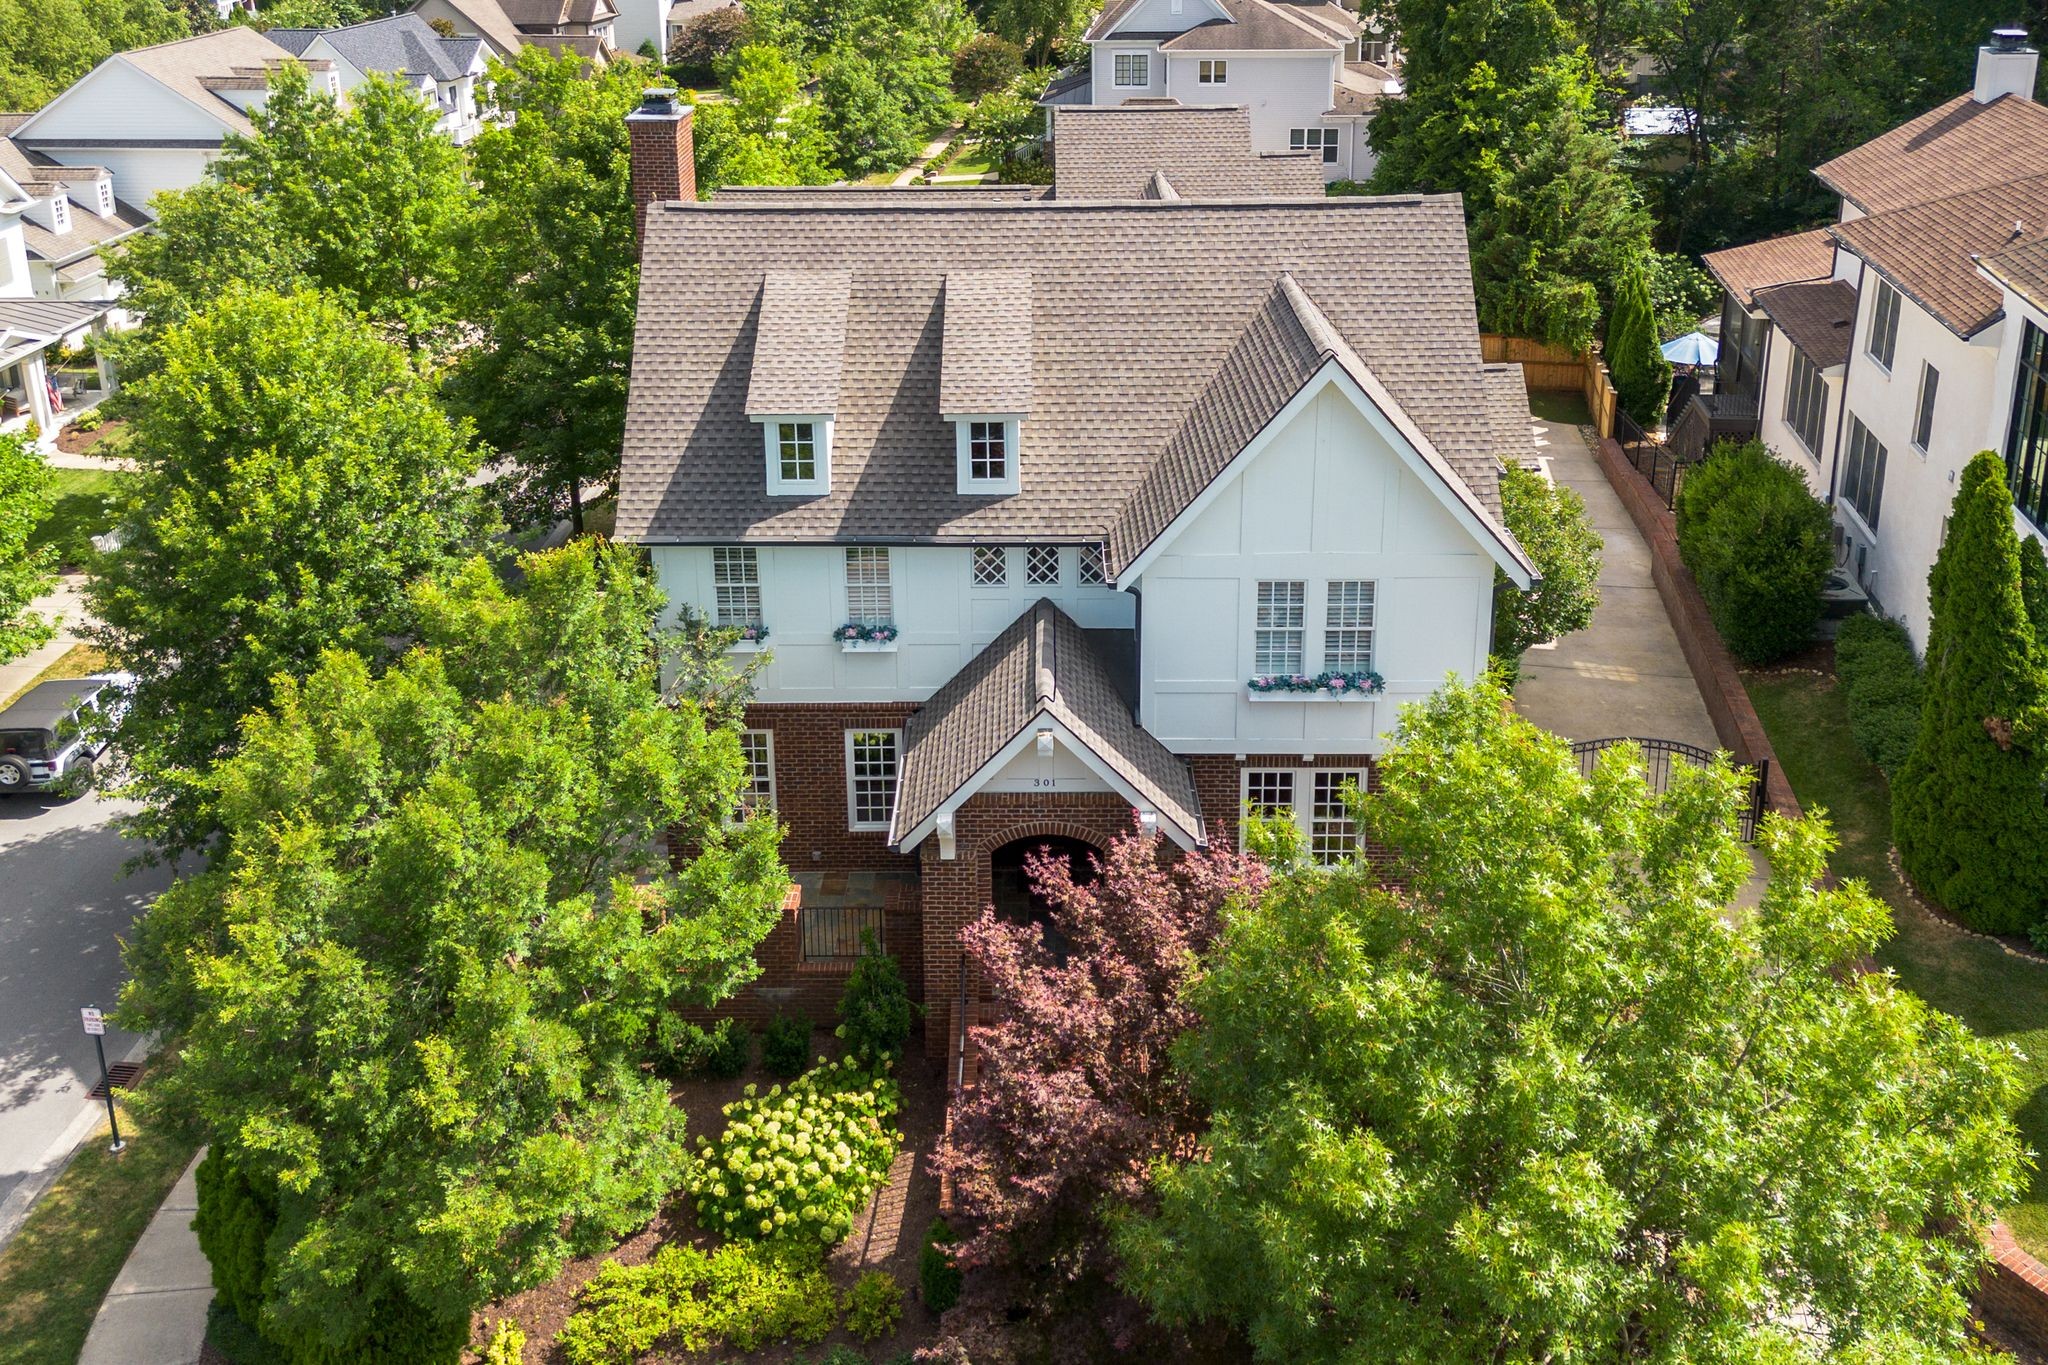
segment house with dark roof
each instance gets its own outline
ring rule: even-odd
[[[407,12],[337,29],[273,28],[264,36],[295,58],[332,63],[344,96],[376,73],[410,88],[438,115],[436,130],[458,144],[469,142],[481,128],[481,116],[476,96],[476,81],[484,74],[488,52],[483,39],[471,36],[444,36],[416,13]]]
[[[1366,179],[1377,162],[1365,134],[1380,99],[1398,95],[1400,86],[1389,43],[1353,11],[1329,0],[1110,0],[1087,30],[1088,64],[1054,81],[1040,102],[1053,109],[1066,105],[1235,105],[1247,110],[1256,152],[1304,151],[1318,161],[1324,181]],[[1057,159],[1058,127],[1047,125]]]
[[[745,725],[752,800],[775,807],[800,893],[762,951],[764,972],[744,1007],[828,1013],[867,930],[901,958],[938,1044],[962,986],[958,931],[985,908],[1032,917],[1022,859],[1044,846],[1077,859],[1133,828],[1184,849],[1237,839],[1246,806],[1298,823],[1312,856],[1334,862],[1360,852],[1342,792],[1368,781],[1401,704],[1486,666],[1496,581],[1530,585],[1536,571],[1501,519],[1500,462],[1533,453],[1520,371],[1482,362],[1462,210],[1457,197],[1327,198],[1295,170],[1176,160],[1161,169],[1129,164],[1117,139],[1065,143],[1056,187],[732,189],[700,203],[693,194],[690,111],[658,91],[630,118],[642,268],[616,534],[646,547],[668,602],[740,632],[736,654],[761,662]],[[1094,146],[1120,153],[1100,169],[1084,164]]]
[[[1835,509],[1837,568],[1925,646],[1928,622],[1927,583],[1963,464],[1987,447],[2006,455],[2019,529],[2041,537],[2048,524],[2048,345],[2033,270],[2048,236],[2048,108],[2034,98],[2039,58],[2020,29],[2001,29],[1980,51],[1973,89],[1817,167],[1814,174],[1841,200],[1837,221],[1824,227],[1712,253],[1704,261],[1725,289],[1716,394],[1695,401],[1674,425],[1673,444],[1698,450],[1706,432],[1759,436]]]

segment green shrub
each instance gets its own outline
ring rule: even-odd
[[[895,957],[876,950],[872,934],[864,934],[863,953],[850,973],[837,1007],[840,1022],[835,1033],[854,1054],[870,1058],[899,1057],[911,1030],[915,1012]]]
[[[1739,444],[1723,442],[1708,458],[1688,471],[1677,500],[1677,532],[1681,555],[1698,582],[1719,634],[1739,660],[1751,664],[1767,663],[1809,643],[1823,611],[1822,591],[1832,564],[1831,517],[1797,471],[1776,459],[1760,441]]]
[[[664,1011],[656,1023],[656,1056],[658,1069],[665,1077],[702,1076],[725,1080],[738,1076],[745,1068],[751,1052],[751,1038],[744,1026],[732,1018],[721,1019],[709,1028],[687,1021],[672,1012]]]
[[[71,429],[81,433],[88,433],[98,429],[103,424],[104,416],[97,407],[79,414],[68,424]]]
[[[1603,540],[1591,524],[1583,500],[1576,491],[1510,463],[1501,470],[1499,486],[1504,522],[1535,564],[1540,578],[1531,591],[1520,591],[1496,569],[1492,659],[1511,688],[1518,675],[1521,655],[1532,646],[1589,626],[1600,599],[1598,580],[1603,560]]]
[[[810,1059],[811,1024],[805,1019],[777,1014],[764,1031],[762,1051],[764,1064],[772,1074],[785,1078],[795,1078],[803,1073]]]
[[[1661,353],[1649,286],[1641,261],[1633,262],[1617,281],[1605,341],[1605,358],[1612,375],[1619,405],[1645,430],[1653,430],[1660,424],[1671,383],[1671,366]]]
[[[852,1347],[842,1344],[831,1348],[818,1358],[815,1365],[870,1365],[868,1358],[860,1351]]]
[[[848,1330],[860,1340],[872,1342],[894,1331],[902,1316],[903,1290],[892,1275],[880,1270],[871,1270],[861,1275],[846,1295],[841,1305]]]
[[[957,1236],[943,1218],[931,1223],[920,1257],[919,1270],[921,1298],[930,1311],[940,1314],[958,1303],[964,1275],[946,1248],[957,1241]]]
[[[773,1085],[763,1097],[749,1084],[744,1099],[723,1107],[729,1124],[715,1142],[700,1136],[698,1156],[685,1180],[702,1226],[729,1237],[795,1240],[829,1247],[844,1238],[870,1195],[885,1181],[901,1134],[886,1126],[900,1104],[896,1085],[884,1074],[867,1072],[848,1059],[820,1065],[786,1089]]]
[[[1920,731],[1893,782],[1893,833],[1904,868],[1921,889],[1972,928],[1991,933],[2024,933],[2040,922],[2048,899],[2048,806],[2042,795],[2048,767],[2039,725],[2048,708],[2048,657],[2028,604],[2025,568],[2001,458],[1988,450],[1974,457],[1963,472],[1948,521],[1948,532],[1929,578],[1931,611]]]
[[[821,1251],[814,1248],[733,1243],[708,1254],[691,1246],[664,1246],[649,1262],[635,1267],[609,1261],[582,1290],[578,1307],[555,1338],[568,1365],[627,1365],[662,1344],[681,1351],[700,1351],[720,1343],[745,1352],[776,1341],[818,1342],[833,1328],[835,1298],[823,1271]]]
[[[480,1365],[521,1365],[526,1338],[524,1332],[510,1320],[501,1320],[496,1326],[482,1355]]]
[[[275,1203],[228,1162],[222,1147],[213,1147],[195,1172],[197,1206],[191,1225],[209,1262],[217,1300],[251,1329],[259,1318],[262,1301],[261,1289],[265,1266],[265,1244],[276,1221]]]
[[[1844,694],[1852,735],[1860,750],[1889,776],[1896,773],[1908,754],[1918,731],[1923,686],[1917,661],[1906,629],[1896,621],[1865,615],[1845,620],[1836,643],[1837,675]]]

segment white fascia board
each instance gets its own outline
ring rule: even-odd
[[[1200,515],[1324,389],[1335,387],[1360,411],[1411,473],[1421,480],[1517,586],[1526,591],[1535,581],[1530,569],[1452,487],[1445,477],[1456,478],[1454,471],[1439,470],[1350,376],[1340,361],[1332,357],[1316,373],[1116,578],[1114,586],[1127,592],[1136,586],[1143,573],[1166,549],[1182,527]]]
[[[896,847],[903,853],[912,850],[935,830],[940,817],[955,812],[1035,740],[1037,731],[1049,728],[1057,739],[1134,808],[1157,815],[1161,829],[1184,851],[1199,847],[1199,839],[1158,810],[1155,803],[1138,792],[1052,712],[1041,706],[1011,740],[945,799],[926,819],[910,831]]]

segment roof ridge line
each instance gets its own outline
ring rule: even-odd
[[[1958,200],[1987,194],[2037,182],[2048,184],[2048,170],[2011,178],[1872,213],[1865,213],[1856,219],[1824,225],[1824,230],[1837,240],[1841,240],[1841,231],[1853,228],[1860,223],[1876,223]]]

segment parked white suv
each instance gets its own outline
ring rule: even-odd
[[[0,713],[0,795],[55,791],[81,791],[92,784],[94,769],[108,746],[108,735],[123,713],[132,674],[114,673],[83,678],[54,680],[33,686]]]

